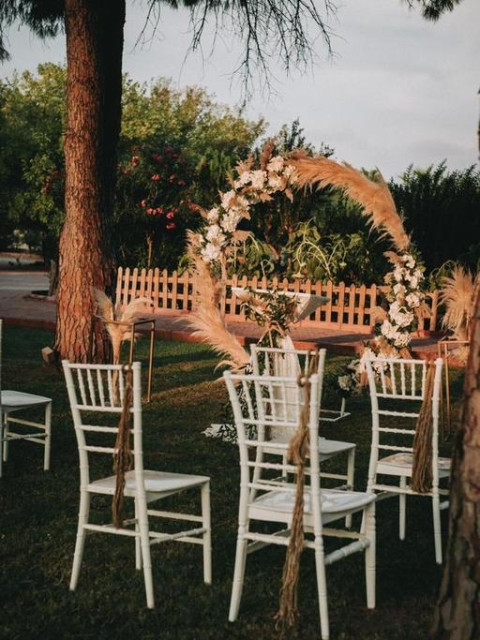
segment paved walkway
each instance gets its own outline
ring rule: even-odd
[[[42,328],[51,330],[55,329],[56,308],[54,299],[32,293],[46,288],[46,274],[32,271],[26,279],[24,272],[0,271],[0,315],[6,325]],[[298,348],[310,347],[314,345],[327,348],[338,353],[358,353],[361,349],[364,341],[371,337],[371,334],[347,333],[336,330],[314,328],[300,324],[291,330],[292,339]],[[182,341],[196,341],[185,315],[156,314],[149,316],[156,319],[156,334],[161,338]],[[228,323],[228,328],[238,339],[243,344],[254,341],[260,337],[262,329],[252,322]],[[437,353],[437,337],[422,337],[413,339],[412,344],[414,353],[421,357],[430,357]]]

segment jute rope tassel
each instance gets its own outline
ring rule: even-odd
[[[130,430],[131,416],[130,409],[132,404],[133,394],[133,372],[131,368],[127,368],[125,376],[125,387],[122,412],[120,418],[115,446],[114,460],[113,469],[116,475],[116,483],[115,492],[112,504],[112,510],[113,522],[116,528],[123,527],[123,514],[125,475],[133,466],[133,457],[130,444]]]
[[[298,617],[298,582],[300,566],[300,559],[304,544],[304,529],[303,525],[304,511],[305,466],[309,453],[309,422],[311,389],[310,376],[317,371],[318,363],[318,352],[314,352],[310,359],[307,375],[299,378],[298,385],[304,387],[305,396],[298,427],[289,445],[288,459],[297,466],[297,479],[295,505],[292,518],[290,538],[283,570],[282,583],[280,594],[279,610],[275,616],[277,627],[283,633],[286,629],[294,626]]]
[[[433,479],[432,472],[432,432],[433,428],[432,417],[432,401],[435,373],[435,367],[431,361],[427,367],[427,371],[424,397],[417,422],[413,445],[413,450],[412,477],[411,486],[413,490],[419,493],[428,493],[432,488],[432,483]]]

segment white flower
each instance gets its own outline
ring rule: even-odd
[[[398,283],[393,286],[393,292],[398,299],[398,297],[402,297],[406,294],[406,289],[404,285],[400,283]]]
[[[236,197],[236,193],[234,190],[230,190],[222,195],[221,204],[222,208],[227,211],[233,206],[235,205]]]
[[[214,223],[218,221],[219,215],[219,210],[216,208],[212,208],[207,214],[207,219],[209,223]]]
[[[201,254],[203,259],[206,263],[217,261],[221,256],[221,251],[219,246],[209,243],[207,243],[203,249],[202,247]]]
[[[398,333],[394,341],[394,345],[397,347],[401,348],[406,347],[409,345],[410,341],[410,334],[407,332],[401,332],[403,333]]]
[[[419,292],[412,292],[407,295],[405,299],[406,304],[411,308],[417,308],[421,303],[421,296]]]
[[[267,170],[270,171],[280,172],[283,169],[284,165],[284,160],[282,156],[276,156],[272,158],[271,158],[267,165]]]
[[[274,190],[280,190],[284,188],[286,183],[285,179],[281,176],[280,175],[270,174],[268,178],[268,185]]]
[[[221,229],[218,225],[211,225],[208,229],[206,235],[206,240],[211,243],[217,245],[221,245],[226,241],[226,237],[223,233]]]
[[[403,260],[407,268],[412,269],[415,267],[415,261],[413,257],[409,254],[405,254],[403,257]]]
[[[257,190],[262,190],[264,187],[266,176],[266,172],[262,170],[256,170],[252,172],[252,177],[251,184],[252,182],[252,187]]]
[[[231,210],[230,212],[223,216],[222,220],[221,220],[220,224],[223,230],[227,233],[233,233],[236,229],[238,223],[242,216],[239,212],[235,210]]]
[[[235,181],[234,185],[236,189],[237,189],[251,182],[252,178],[252,173],[248,171],[245,171],[240,174],[238,179]]]
[[[396,338],[397,334],[397,330],[395,326],[388,320],[384,320],[380,328],[380,330],[381,334],[385,336],[388,340],[393,340]]]

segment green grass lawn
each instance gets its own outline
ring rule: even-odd
[[[6,327],[3,338],[3,386],[53,397],[52,471],[43,473],[43,449],[24,442],[13,443],[0,485],[0,590],[1,594],[0,639],[36,640],[40,638],[192,640],[254,639],[263,640],[278,638],[274,623],[285,550],[268,548],[249,558],[239,618],[234,624],[227,621],[236,538],[239,469],[236,447],[201,434],[212,422],[222,422],[227,396],[219,370],[214,370],[219,359],[204,345],[156,341],[152,403],[144,405],[145,467],[203,474],[211,476],[213,543],[213,585],[203,585],[200,547],[171,543],[152,547],[157,608],[151,611],[146,608],[142,574],[135,571],[133,541],[95,535],[88,538],[77,591],[72,593],[68,588],[75,539],[78,503],[78,465],[75,439],[62,372],[43,363],[40,350],[53,342],[50,332]],[[430,500],[415,497],[407,503],[407,541],[398,541],[396,500],[379,503],[377,511],[377,609],[366,610],[362,555],[358,554],[327,568],[331,633],[336,640],[418,640],[427,638],[442,570],[435,564]],[[356,488],[365,489],[370,437],[370,410],[368,396],[350,398],[347,409],[353,414],[339,422],[322,426],[323,435],[357,442]],[[306,550],[302,557],[299,595],[300,619],[296,638],[303,639],[320,637],[313,554]],[[330,380],[346,359],[330,357],[327,363]],[[326,384],[326,400],[332,407],[340,403],[331,384]],[[451,386],[454,399],[460,397],[461,381],[458,373]],[[139,344],[138,353],[146,368],[146,345]],[[447,514],[443,511],[444,538],[447,530]]]

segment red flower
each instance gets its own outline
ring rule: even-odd
[[[147,203],[145,199],[143,199],[140,203],[141,207],[144,208],[145,208]]]
[[[173,219],[175,215],[176,214],[172,211],[171,211],[166,214],[166,218],[171,219]]]
[[[176,224],[172,222],[173,223],[169,223],[166,225],[166,229],[168,230],[172,230],[176,228]]]
[[[131,163],[133,167],[138,166],[139,162],[139,157],[135,155],[131,157]]]
[[[152,181],[159,181],[161,179],[159,174],[154,174],[151,178]]]
[[[154,209],[152,208],[148,208],[146,211],[147,215],[153,215],[154,211]]]

